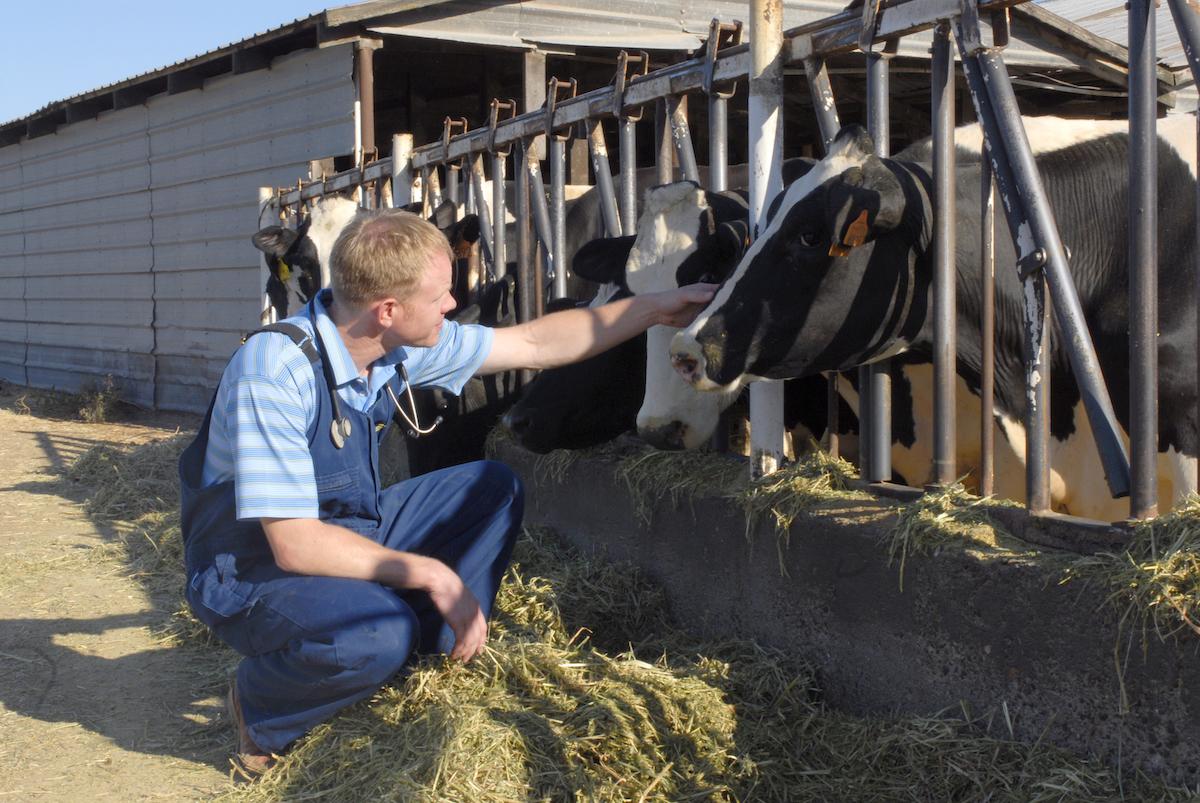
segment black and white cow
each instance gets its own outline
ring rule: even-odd
[[[693,324],[671,342],[675,368],[697,388],[730,391],[757,377],[782,378],[846,369],[886,357],[927,370],[931,358],[932,184],[928,162],[877,158],[861,128],[843,129],[826,158],[778,198],[764,234],[750,247],[731,278]],[[1122,122],[1033,118],[1025,123],[1062,237],[1071,252],[1076,288],[1120,422],[1128,420],[1127,136]],[[1159,122],[1160,511],[1195,486],[1196,418],[1193,408],[1196,372],[1194,281],[1195,136],[1193,120],[1182,117]],[[1061,344],[1052,338],[1051,387],[1051,495],[1056,510],[1113,521],[1127,515],[1127,503],[1109,498],[1086,417]],[[1023,501],[1025,376],[1020,358],[1022,295],[1011,238],[997,237],[996,366],[997,494]],[[973,420],[977,422],[980,361],[978,239],[964,234],[957,246],[959,416],[964,387],[975,401]],[[957,211],[963,232],[979,231],[979,162],[966,161],[957,168]]]
[[[525,447],[538,453],[557,448],[577,449],[605,442],[635,427],[650,444],[667,449],[696,448],[708,442],[723,410],[734,402],[736,394],[720,397],[695,391],[674,373],[666,356],[666,345],[674,331],[655,326],[649,332],[579,364],[541,372],[504,420]],[[689,181],[652,188],[645,196],[636,236],[596,240],[582,247],[573,262],[573,272],[609,287],[613,298],[638,292],[646,293],[700,281],[718,283],[728,276],[743,252],[747,234],[747,204],[741,194],[705,192]],[[824,429],[826,393],[824,379],[817,377],[788,383],[784,415],[790,428],[802,428],[802,442]],[[788,179],[806,167],[793,161],[788,168]],[[847,407],[841,420],[851,423],[854,417]]]
[[[360,209],[353,199],[336,196],[326,196],[319,200],[294,230],[283,226],[267,226],[252,235],[252,242],[263,254],[269,270],[266,294],[270,303],[270,310],[264,310],[264,321],[273,309],[275,319],[281,319],[298,310],[322,287],[330,285],[329,262],[331,253],[338,236]],[[478,219],[471,214],[458,221],[453,204],[446,202],[439,206],[429,219],[446,235],[458,261],[464,260],[472,245],[479,237]],[[471,301],[466,292],[474,284],[459,280],[461,271],[456,273],[455,296],[461,307]]]

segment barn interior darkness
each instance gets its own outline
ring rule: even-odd
[[[471,129],[486,125],[491,98],[516,99],[522,113],[524,63],[521,51],[426,39],[386,36],[383,47],[374,51],[375,136],[381,157],[390,155],[392,133],[412,132],[416,147],[441,140],[444,117],[466,117]],[[1096,84],[1089,75],[1016,75],[1015,88],[1023,111],[1028,114],[1054,114],[1078,117],[1122,117],[1128,103],[1123,93],[1088,86],[1088,91],[1072,92],[1069,88]],[[892,153],[930,132],[929,65],[923,60],[897,57],[890,62]],[[785,70],[785,156],[820,156],[820,139],[804,72],[797,64]],[[546,53],[545,78],[577,79],[580,94],[613,83],[618,50],[603,48],[575,48]],[[862,55],[853,54],[829,60],[829,68],[841,123],[866,122],[865,70]],[[743,80],[729,103],[729,163],[748,160],[747,91]],[[688,111],[697,162],[706,164],[708,149],[707,104],[703,93],[689,95]],[[653,110],[648,108],[638,129],[638,166],[654,165]],[[575,139],[569,177],[570,183],[591,183],[585,138]],[[955,117],[960,124],[975,119],[970,99],[960,75]],[[680,51],[651,53],[651,70],[692,58],[692,54]],[[619,144],[615,119],[604,123],[614,171],[619,163]],[[337,169],[351,166],[339,158]]]

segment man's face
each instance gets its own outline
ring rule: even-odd
[[[437,343],[444,320],[444,316],[456,307],[456,302],[451,294],[452,272],[450,261],[445,254],[439,253],[431,258],[421,280],[406,298],[400,301],[391,328],[386,332],[384,345],[388,349],[406,345],[428,347]]]

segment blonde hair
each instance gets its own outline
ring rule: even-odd
[[[444,254],[453,262],[453,256],[447,237],[431,223],[412,213],[394,209],[360,211],[338,237],[331,254],[331,281],[335,300],[358,306],[390,296],[403,300],[420,282],[431,260],[439,254]]]

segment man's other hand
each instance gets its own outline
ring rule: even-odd
[[[670,290],[648,294],[644,297],[653,299],[657,314],[657,324],[678,328],[682,328],[691,324],[698,315],[712,300],[719,285],[704,283],[697,283]]]
[[[433,567],[433,576],[428,585],[428,592],[435,607],[455,634],[455,645],[450,654],[451,658],[467,662],[483,652],[487,639],[487,624],[476,598],[452,569],[439,561],[429,559],[441,569]]]

